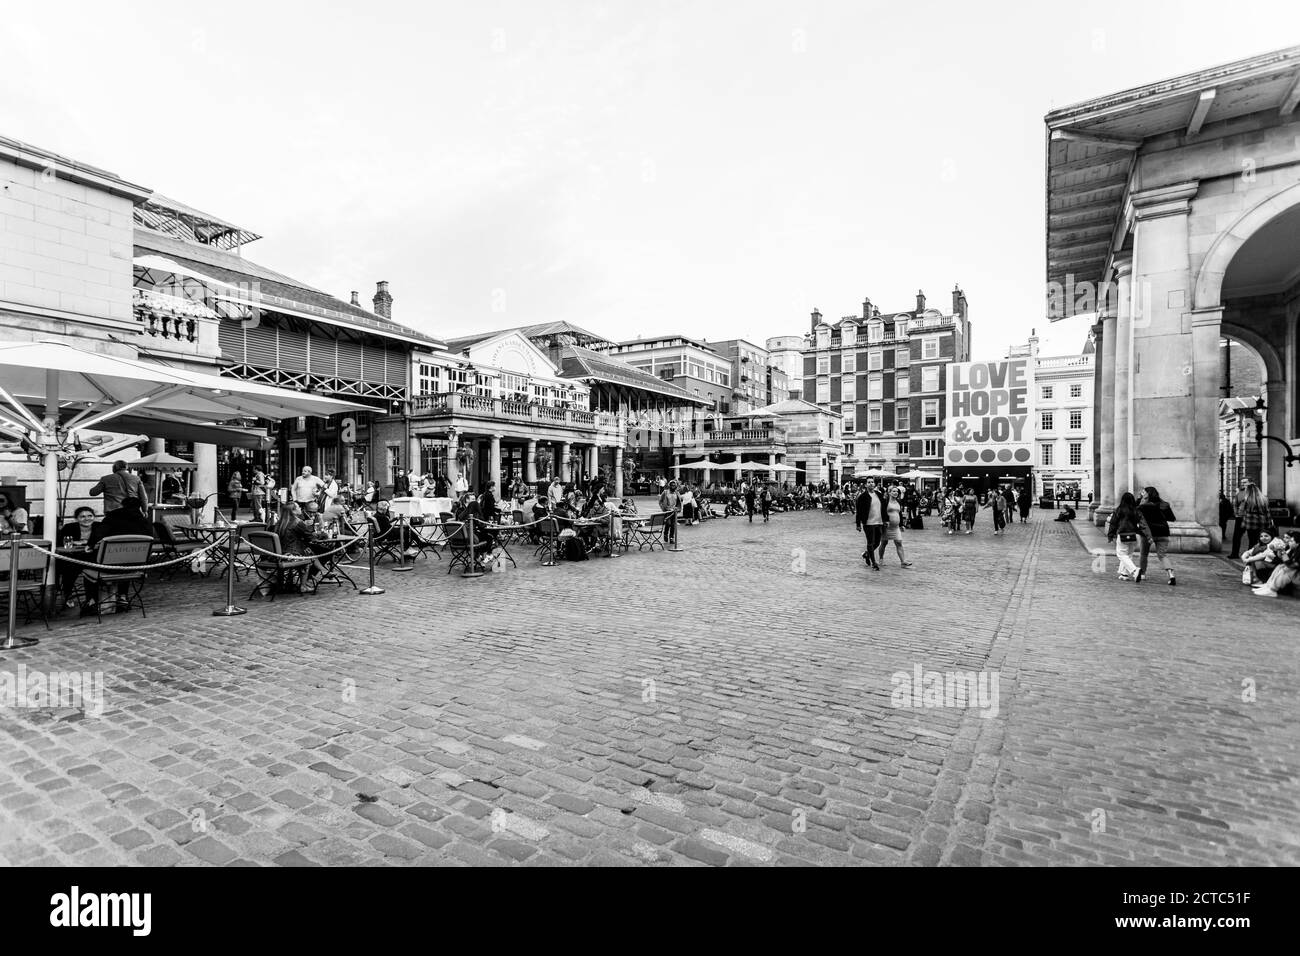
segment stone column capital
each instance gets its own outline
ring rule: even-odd
[[[1142,221],[1170,216],[1187,215],[1190,210],[1190,203],[1199,190],[1199,179],[1143,190],[1130,194],[1126,214],[1126,218]]]

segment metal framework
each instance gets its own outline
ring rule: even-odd
[[[342,395],[402,402],[406,401],[406,390],[403,386],[357,381],[317,375],[305,372],[295,372],[274,368],[265,368],[242,364],[237,364],[220,369],[222,376],[274,385],[295,390],[333,395]]]

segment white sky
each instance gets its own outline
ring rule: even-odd
[[[672,332],[717,339],[803,333],[813,306],[832,318],[859,312],[864,296],[887,311],[911,308],[918,287],[947,312],[957,282],[970,300],[976,358],[997,358],[1037,326],[1044,336],[1044,115],[1049,109],[1298,42],[1295,2],[1257,0],[1233,15],[1219,2],[784,2],[614,2],[336,3],[230,2],[208,7],[150,0],[124,6],[79,2],[6,5],[0,28],[0,133],[88,162],[261,233],[248,257],[345,298],[356,288],[368,305],[376,279],[389,280],[397,319],[440,336],[563,318],[615,339]],[[1082,347],[1073,333],[1055,355]]]

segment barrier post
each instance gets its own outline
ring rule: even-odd
[[[367,517],[367,547],[369,578],[369,586],[359,591],[361,595],[377,595],[385,593],[385,589],[376,585],[375,580],[375,562],[373,550],[374,530],[374,521]]]
[[[401,563],[397,566],[393,567],[392,570],[398,572],[407,572],[415,570],[413,564],[407,565],[407,540],[406,533],[408,517],[402,514],[399,529],[399,536],[401,555]]]
[[[548,527],[547,533],[548,543],[548,548],[547,559],[541,562],[541,566],[546,567],[554,567],[557,563],[555,557],[555,540],[556,542],[555,530],[557,526],[557,522],[552,516],[548,515],[547,519]]]
[[[232,527],[228,532],[228,551],[227,558],[228,564],[226,593],[227,591],[227,605],[223,608],[212,611],[213,616],[233,617],[245,614],[247,610],[234,604],[234,584],[238,531],[238,527]]]
[[[469,552],[469,561],[461,576],[463,578],[477,578],[483,576],[483,572],[477,570],[478,562],[475,553],[474,525],[475,521],[473,514],[468,514],[465,519],[468,530]]]
[[[17,619],[19,549],[21,540],[19,532],[11,531],[9,535],[9,569],[7,631],[5,643],[0,646],[0,652],[30,647],[39,643],[39,639],[27,637],[20,638],[16,637]]]
[[[671,545],[667,550],[673,553],[681,552],[683,549],[680,548],[678,542],[678,528],[677,511],[670,512],[671,530],[671,537],[672,541]]]
[[[610,510],[609,517],[610,526],[607,541],[607,551],[606,558],[614,558],[619,556],[614,546],[615,516],[614,512]]]

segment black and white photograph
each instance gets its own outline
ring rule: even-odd
[[[647,869],[814,868],[851,898],[882,885],[876,907],[937,902],[957,886],[992,905],[1014,878],[1024,908],[1062,932],[1157,938],[1165,928],[1231,945],[1264,927],[1259,871],[1300,866],[1300,21],[1293,0],[961,3],[852,0],[525,0],[194,4],[69,2],[0,8],[0,880],[35,930],[194,942],[198,895],[241,893],[287,920],[293,889],[328,900],[411,884],[399,868],[490,868],[523,898],[567,885],[627,889]],[[734,893],[719,878],[677,894]],[[522,871],[565,869],[543,885]]]

